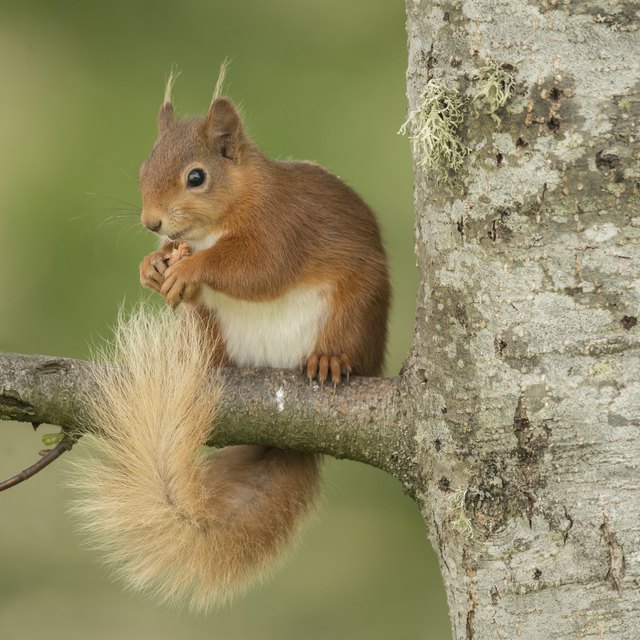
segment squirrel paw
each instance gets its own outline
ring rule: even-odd
[[[160,290],[160,293],[165,296],[167,302],[171,307],[175,308],[180,302],[193,296],[195,289],[195,284],[193,280],[191,265],[193,258],[183,258],[168,267],[164,274],[164,281]]]
[[[334,389],[341,381],[342,374],[346,376],[347,383],[352,370],[350,358],[346,354],[332,355],[314,353],[305,358],[302,363],[302,370],[305,372],[310,384],[316,377],[322,388],[330,374]]]
[[[174,308],[181,302],[185,300],[190,300],[195,297],[198,287],[194,281],[193,267],[195,263],[188,246],[186,243],[179,243],[166,258],[167,268],[163,275],[163,283],[160,289],[160,293],[165,296],[167,303]]]
[[[164,274],[167,269],[167,254],[162,251],[156,251],[146,256],[142,261],[139,268],[140,274],[140,283],[145,287],[159,292],[162,286],[164,279]]]

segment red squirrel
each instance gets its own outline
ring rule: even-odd
[[[162,247],[141,261],[141,284],[162,294],[172,308],[178,305],[198,318],[199,330],[179,325],[177,337],[145,320],[120,342],[126,373],[104,383],[109,390],[116,388],[123,393],[113,401],[118,407],[134,403],[115,418],[109,406],[98,411],[105,439],[125,444],[115,450],[110,442],[98,446],[106,460],[83,472],[82,487],[89,496],[77,508],[89,516],[88,525],[116,565],[126,564],[120,572],[133,588],[150,588],[163,599],[189,599],[192,607],[205,609],[255,580],[289,545],[319,489],[319,456],[264,446],[229,446],[203,457],[198,453],[206,441],[219,389],[212,389],[210,407],[202,390],[208,366],[302,368],[308,380],[338,384],[345,375],[380,375],[383,364],[390,292],[385,254],[374,214],[355,192],[324,168],[310,162],[276,161],[267,158],[249,138],[232,100],[215,94],[205,117],[174,119],[170,80],[158,117],[158,139],[140,171],[143,224],[163,239]],[[191,354],[174,363],[165,351]],[[207,339],[192,336],[206,326]],[[148,388],[148,395],[140,403],[140,388]],[[158,413],[167,404],[173,414]],[[96,477],[103,485],[89,487]],[[197,355],[206,352],[204,366]],[[119,481],[106,478],[115,471]]]

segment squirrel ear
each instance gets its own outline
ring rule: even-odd
[[[232,102],[227,98],[217,98],[212,103],[205,119],[205,132],[208,138],[219,151],[223,157],[236,161],[238,160],[240,142],[243,136],[242,123],[239,115]]]
[[[174,118],[173,113],[173,105],[169,102],[167,102],[162,105],[158,114],[157,120],[158,132],[163,133],[167,129],[168,129],[173,122]]]

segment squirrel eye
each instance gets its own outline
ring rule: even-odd
[[[197,187],[202,185],[205,181],[206,174],[204,170],[199,168],[195,168],[190,171],[187,177],[187,187]]]

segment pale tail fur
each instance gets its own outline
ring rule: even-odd
[[[209,436],[224,382],[211,368],[212,349],[198,316],[187,309],[179,315],[140,307],[129,319],[119,321],[109,365],[96,369],[94,399],[86,420],[94,432],[82,439],[89,441],[94,455],[75,464],[73,484],[80,491],[73,510],[117,574],[133,589],[150,591],[162,601],[187,601],[192,609],[204,609],[221,602],[262,576],[295,535],[302,515],[309,509],[319,486],[317,457],[268,447],[244,446],[227,447],[207,455],[204,445]]]

